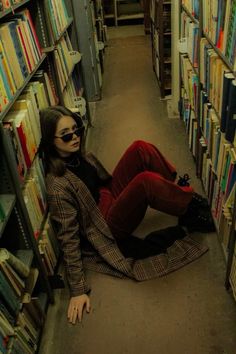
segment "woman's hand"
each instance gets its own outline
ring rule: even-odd
[[[78,316],[78,319],[80,323],[82,320],[84,306],[86,306],[86,312],[89,313],[90,311],[90,300],[88,296],[89,295],[84,294],[83,295],[75,296],[76,297],[71,297],[69,304],[67,315],[69,323],[75,324]]]

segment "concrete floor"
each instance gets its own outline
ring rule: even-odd
[[[92,309],[90,314],[84,314],[83,322],[74,326],[67,323],[66,316],[68,301],[67,289],[55,291],[56,299],[55,305],[49,307],[46,324],[41,344],[40,354],[214,354],[236,354],[236,305],[231,295],[224,288],[225,264],[216,234],[206,234],[193,234],[193,236],[209,246],[209,252],[193,263],[165,277],[141,283],[137,283],[129,279],[121,280],[97,273],[88,272],[88,278],[92,286],[91,301]],[[106,52],[103,92],[103,99],[95,105],[94,127],[90,129],[87,146],[96,154],[111,172],[122,153],[131,142],[137,139],[144,139],[156,144],[161,150],[177,167],[180,174],[187,172],[192,176],[191,183],[197,191],[202,193],[201,185],[194,175],[195,166],[189,151],[183,125],[180,120],[167,118],[166,103],[160,100],[159,91],[152,68],[150,38],[144,35],[142,26],[128,26],[109,30],[110,39]],[[149,209],[146,216],[136,233],[141,236],[149,231],[177,223],[175,218],[159,213]]]

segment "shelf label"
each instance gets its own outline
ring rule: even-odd
[[[81,96],[74,96],[74,100],[75,108],[77,108],[81,116],[84,116],[86,113],[86,103],[85,99]]]
[[[180,39],[179,40],[177,43],[177,50],[181,53],[186,53],[188,52],[187,47],[187,39],[188,38],[184,37]]]
[[[76,64],[80,62],[81,58],[81,54],[77,51],[71,51],[69,52],[74,64]]]

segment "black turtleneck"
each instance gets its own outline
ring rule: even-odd
[[[82,180],[89,190],[95,201],[97,204],[99,201],[99,188],[102,184],[102,180],[98,176],[96,168],[86,161],[82,156],[78,156],[78,154],[74,154],[69,157],[64,159],[67,168],[76,175]]]

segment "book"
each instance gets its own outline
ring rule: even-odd
[[[17,89],[14,79],[12,71],[10,64],[9,58],[6,51],[2,41],[0,38],[0,55],[2,60],[3,66],[3,68],[6,74],[9,84],[11,92],[11,95],[14,95]]]
[[[22,27],[20,22],[19,24],[20,21],[19,21],[16,27],[19,40],[21,47],[22,52],[24,56],[27,67],[28,72],[31,73],[33,69],[32,57],[30,56],[30,52],[27,41],[25,35],[23,25]]]
[[[7,352],[7,344],[8,338],[4,337],[0,332],[0,351],[2,354],[6,354]]]
[[[45,320],[45,314],[41,306],[38,298],[36,297],[31,297],[30,294],[25,293],[24,296],[23,300],[24,308],[23,306],[23,311],[27,311],[27,312],[34,324],[34,327],[39,329],[40,328],[41,328]]]
[[[23,111],[19,111],[9,112],[7,116],[5,117],[4,118],[4,123],[7,123],[12,124],[13,129],[15,135],[20,143],[21,148],[24,156],[24,158],[27,168],[30,168],[34,154],[33,156],[33,150],[30,149],[30,144],[29,146],[30,139],[32,134],[27,134],[28,131],[29,133],[29,128],[27,131],[27,125],[26,110]]]
[[[25,315],[27,314],[24,312],[20,312],[18,315],[16,324],[17,323],[20,326],[25,329],[27,333],[28,333],[36,342],[39,334],[39,331],[35,328],[32,322],[29,318],[29,315]]]
[[[34,26],[30,13],[28,9],[24,9],[23,11],[19,12],[18,12],[14,15],[14,19],[20,19],[21,22],[24,29],[25,36],[28,43],[28,47],[30,51],[30,54],[35,64],[39,61],[42,55],[42,51],[39,42]]]
[[[221,118],[221,121],[220,128],[222,132],[225,132],[226,128],[227,115],[228,107],[229,94],[231,82],[232,81],[234,80],[234,75],[231,73],[226,73],[224,74],[223,83],[223,92],[221,110],[220,114]]]
[[[36,14],[34,23],[35,27],[35,32],[37,33],[37,37],[39,42],[38,46],[41,48],[45,48],[49,47],[53,44],[52,37],[49,35],[47,26],[46,24],[47,18],[45,22],[44,6],[44,2],[40,1],[37,1],[35,5],[36,6],[35,10]],[[47,12],[46,11],[46,16],[48,17],[49,16]]]
[[[17,30],[16,27],[17,25],[15,21],[10,21],[12,22],[8,22],[7,25],[8,26],[12,42],[13,42],[15,52],[16,52],[18,63],[19,61],[20,68],[24,79],[26,79],[29,73],[28,72],[23,54],[21,50],[20,44],[19,41],[17,34]]]
[[[36,45],[39,57],[43,56],[42,55],[42,50],[41,46],[39,42],[38,36],[36,32],[35,26],[32,20],[32,18],[29,10],[28,9],[24,9],[23,13],[22,11],[21,13],[28,22],[29,27],[32,33],[32,37],[34,38],[34,41]]]
[[[3,222],[5,220],[6,216],[4,208],[1,203],[0,201],[0,222]]]
[[[229,99],[227,109],[227,113],[226,128],[225,137],[229,142],[233,143],[235,134],[236,124],[236,99],[235,101],[236,93],[236,80],[232,80],[230,83],[229,94]]]
[[[15,333],[14,328],[7,319],[4,314],[0,311],[0,324],[1,332],[4,333],[4,337],[9,336],[13,336]]]
[[[0,248],[0,261],[3,261],[1,262],[7,261],[18,273],[21,277],[26,278],[28,277],[30,270],[30,268],[21,260],[15,256],[15,255],[5,248]]]
[[[27,168],[26,163],[19,138],[17,132],[16,134],[12,123],[13,122],[7,122],[3,121],[3,123],[4,133],[8,140],[9,144],[12,148],[17,168],[18,175],[21,183],[22,182],[23,182],[27,172]]]
[[[4,273],[0,272],[0,293],[1,297],[3,297],[9,309],[10,309],[15,313],[17,313],[19,310],[21,305],[20,300],[15,294],[13,290],[9,284],[6,278],[3,274]]]
[[[15,321],[15,313],[9,308],[8,307],[8,306],[6,302],[2,296],[0,296],[0,309],[1,311],[11,324],[14,325]]]
[[[16,295],[20,297],[22,294],[25,284],[24,282],[14,270],[7,262],[4,262],[0,261],[0,271],[4,274],[12,288],[15,291]]]
[[[17,89],[19,89],[23,84],[24,80],[24,76],[22,72],[20,64],[18,60],[18,55],[16,50],[15,49],[14,45],[8,24],[9,23],[5,23],[0,25],[0,33],[1,39],[4,45],[4,47],[8,49],[7,51],[8,55],[11,59],[11,66],[14,79]]]
[[[33,104],[30,100],[25,97],[25,99],[21,95],[18,100],[13,105],[11,110],[14,114],[15,111],[27,111],[28,115],[28,123],[30,126],[30,130],[32,133],[32,137],[31,142],[34,156],[40,143],[41,135],[39,127],[39,123],[38,118],[39,120],[39,116],[37,113],[35,116],[35,110],[34,112]]]
[[[4,60],[3,55],[0,55],[0,72],[2,80],[4,87],[3,87],[5,99],[7,104],[11,99],[13,94],[12,95],[11,89],[10,82],[7,75],[6,70],[4,67]]]

